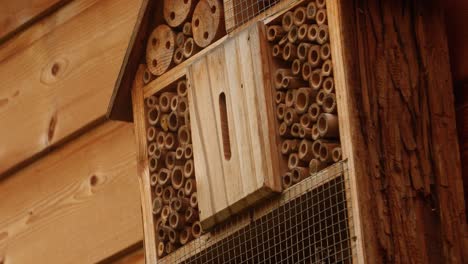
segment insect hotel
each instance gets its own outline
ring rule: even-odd
[[[458,187],[443,177],[457,168],[450,167],[452,155],[448,148],[440,147],[451,135],[438,132],[443,121],[432,114],[439,111],[442,115],[452,98],[436,89],[438,80],[427,81],[426,73],[445,74],[432,66],[434,62],[423,44],[432,41],[418,34],[415,42],[423,45],[392,44],[379,39],[384,30],[382,24],[371,25],[378,8],[370,4],[377,1],[363,1],[363,14],[353,7],[350,1],[324,0],[293,1],[215,0],[160,0],[144,1],[117,82],[108,113],[111,119],[133,122],[138,150],[138,177],[141,195],[147,263],[372,263],[377,259],[388,261],[401,254],[401,259],[413,259],[401,252],[403,245],[392,245],[392,240],[412,243],[424,234],[432,237],[444,256],[457,257],[456,249],[448,249],[446,244],[462,238],[456,236],[444,237],[448,229],[464,226],[456,212],[462,207],[457,197],[446,192]],[[428,20],[435,11],[432,5],[414,4],[420,13],[407,7],[403,16],[399,10],[412,3],[384,3],[380,6],[399,18],[395,27],[408,37],[414,33],[407,31],[407,24],[425,34],[430,30],[413,19]],[[395,71],[402,62],[411,67],[419,60],[424,69],[415,67],[414,76],[401,76]],[[421,259],[431,257],[430,244],[425,248],[413,248]],[[419,97],[440,99],[441,107]],[[440,207],[441,203],[452,203],[455,209]],[[405,52],[422,56],[400,58]],[[382,250],[396,255],[381,256]],[[399,46],[390,54],[384,50]],[[425,85],[411,83],[414,78]],[[377,21],[387,26],[388,21]]]

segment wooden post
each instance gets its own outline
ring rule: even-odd
[[[468,261],[466,248],[467,234],[459,152],[456,134],[452,87],[444,23],[443,9],[437,0],[394,1],[362,0],[327,0],[327,8],[338,109],[343,159],[348,159],[351,193],[353,197],[353,214],[356,227],[357,258],[368,263],[464,263]]]

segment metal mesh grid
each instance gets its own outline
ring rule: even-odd
[[[216,227],[215,229],[163,259],[162,263],[255,263],[352,263],[355,248],[353,243],[354,229],[350,203],[349,184],[347,172],[346,161],[331,166],[284,191],[280,196],[266,202],[261,206],[239,215],[227,223]]]
[[[226,23],[228,31],[231,31],[236,28],[242,25],[263,12],[282,1],[280,0],[225,0],[226,18]]]

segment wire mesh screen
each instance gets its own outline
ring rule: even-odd
[[[252,19],[280,2],[282,2],[285,0],[224,0],[224,3],[226,11],[226,18],[225,16],[226,24],[226,28],[228,32],[229,32]]]
[[[345,160],[336,164],[324,170],[289,188],[279,196],[237,217],[231,221],[215,229],[163,259],[161,263],[290,263],[351,263],[354,255],[354,229],[350,203],[349,184]]]

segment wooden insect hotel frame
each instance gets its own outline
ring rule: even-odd
[[[202,0],[152,1],[144,0],[107,115],[112,119],[134,121],[145,239],[146,263],[372,263],[376,260],[389,261],[397,257],[405,262],[414,258],[404,253],[401,245],[388,246],[406,227],[432,233],[436,240],[417,250],[419,259],[450,259],[456,262],[463,259],[463,235],[446,234],[455,228],[467,229],[460,215],[465,206],[460,200],[457,182],[461,180],[459,159],[441,146],[440,140],[454,141],[453,116],[449,109],[451,95],[438,95],[446,105],[438,109],[426,101],[416,102],[418,94],[433,98],[437,92],[431,83],[417,84],[395,97],[380,94],[382,82],[399,74],[391,71],[371,72],[375,65],[368,57],[387,53],[383,48],[387,43],[379,38],[367,39],[372,29],[365,28],[376,22],[373,16],[380,8],[387,10],[384,16],[401,16],[398,30],[413,27],[426,35],[429,29],[415,20],[439,19],[436,4],[375,3],[371,0],[360,2],[341,0]],[[447,74],[443,57],[431,58],[423,46],[422,62],[430,74]],[[436,119],[418,108],[422,105],[434,111],[449,112],[446,120]],[[441,152],[455,160],[451,169],[454,178],[449,182],[441,168],[449,168],[450,162],[440,157]],[[388,56],[375,67],[380,70],[390,66],[399,58]],[[399,78],[389,94],[410,84]],[[426,58],[441,62],[443,67],[436,69],[428,66]],[[418,239],[409,231],[408,237],[399,237],[411,244]],[[402,122],[392,113],[390,109],[402,110]],[[417,44],[434,41],[418,35]],[[412,204],[400,204],[405,197],[412,197]],[[419,226],[425,219],[434,219],[429,226]],[[398,211],[403,205],[412,213],[402,214]],[[409,56],[405,63],[414,64],[418,59]],[[440,124],[446,124],[447,133],[439,132]],[[434,245],[440,246],[436,253],[426,249]],[[453,190],[456,195],[449,195],[440,186]],[[406,52],[414,53],[417,47],[412,45]],[[438,133],[439,138],[431,138],[430,133]],[[437,149],[426,148],[429,141]],[[428,75],[418,76],[424,83]],[[445,203],[454,204],[449,208],[442,208]],[[388,27],[388,20],[378,22]],[[449,246],[458,241],[461,246]],[[395,69],[405,72],[398,64]],[[386,130],[375,125],[378,121]],[[359,14],[359,7],[367,12]],[[392,145],[382,144],[387,139]]]

